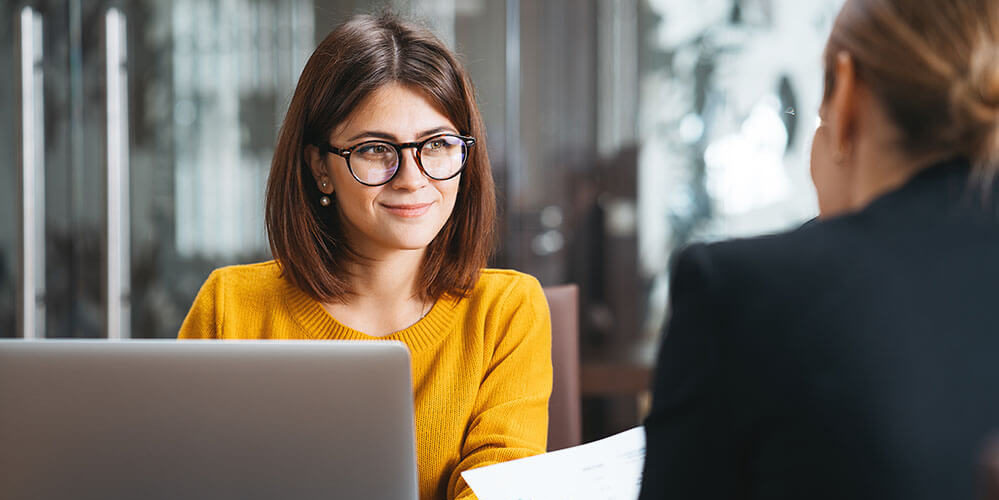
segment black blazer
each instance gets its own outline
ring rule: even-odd
[[[923,171],[903,187],[880,198],[857,214],[811,223],[785,234],[687,248],[676,258],[671,287],[671,317],[667,325],[655,375],[653,408],[646,422],[647,452],[641,500],[730,499],[815,499],[942,500],[975,498],[976,462],[989,430],[999,430],[999,215],[999,191],[971,184],[967,162],[949,162]]]

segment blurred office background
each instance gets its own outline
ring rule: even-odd
[[[315,45],[337,24],[352,14],[389,6],[430,26],[462,56],[476,83],[502,208],[502,244],[494,265],[530,272],[547,285],[571,282],[580,284],[585,438],[590,439],[634,425],[642,412],[642,395],[666,310],[669,258],[674,249],[688,243],[792,228],[817,213],[807,160],[822,86],[821,49],[841,0],[386,0],[3,0],[0,6],[0,104],[0,278],[0,337],[174,337],[202,281],[214,267],[270,259],[262,220],[264,188],[277,131],[300,72]]]

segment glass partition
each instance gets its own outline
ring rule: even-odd
[[[645,332],[654,336],[665,315],[670,252],[690,242],[753,235],[790,228],[818,214],[808,167],[812,136],[818,124],[817,114],[823,83],[821,56],[828,33],[842,0],[800,2],[789,0],[712,1],[697,5],[675,0],[648,1],[639,115],[642,143],[639,163],[638,200],[640,274],[649,284],[649,310],[645,320]]]

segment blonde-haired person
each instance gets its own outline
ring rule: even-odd
[[[179,338],[400,340],[410,348],[413,372],[419,493],[422,500],[475,498],[459,474],[466,469],[545,452],[547,431],[547,405],[552,383],[549,312],[541,287],[533,277],[512,271],[483,269],[493,248],[495,201],[484,131],[469,77],[457,58],[433,35],[421,28],[387,15],[355,17],[332,31],[314,52],[304,68],[279,135],[267,187],[266,223],[274,261],[215,270],[204,284],[182,326]]]
[[[999,3],[995,0],[846,0],[832,31],[825,54],[826,86],[811,164],[821,212],[818,220],[785,234],[687,248],[679,254],[672,274],[671,311],[655,374],[653,408],[646,422],[647,452],[641,499],[875,499],[879,500],[968,499],[975,497],[977,462],[990,430],[999,428],[999,194],[994,180],[999,170]]]

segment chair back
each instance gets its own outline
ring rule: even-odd
[[[552,339],[553,388],[549,404],[549,417],[548,450],[552,451],[581,444],[582,437],[581,414],[579,340],[579,298],[578,287],[574,284],[544,287],[551,315]]]
[[[993,436],[987,445],[983,457],[983,464],[984,500],[999,500],[999,434]]]

